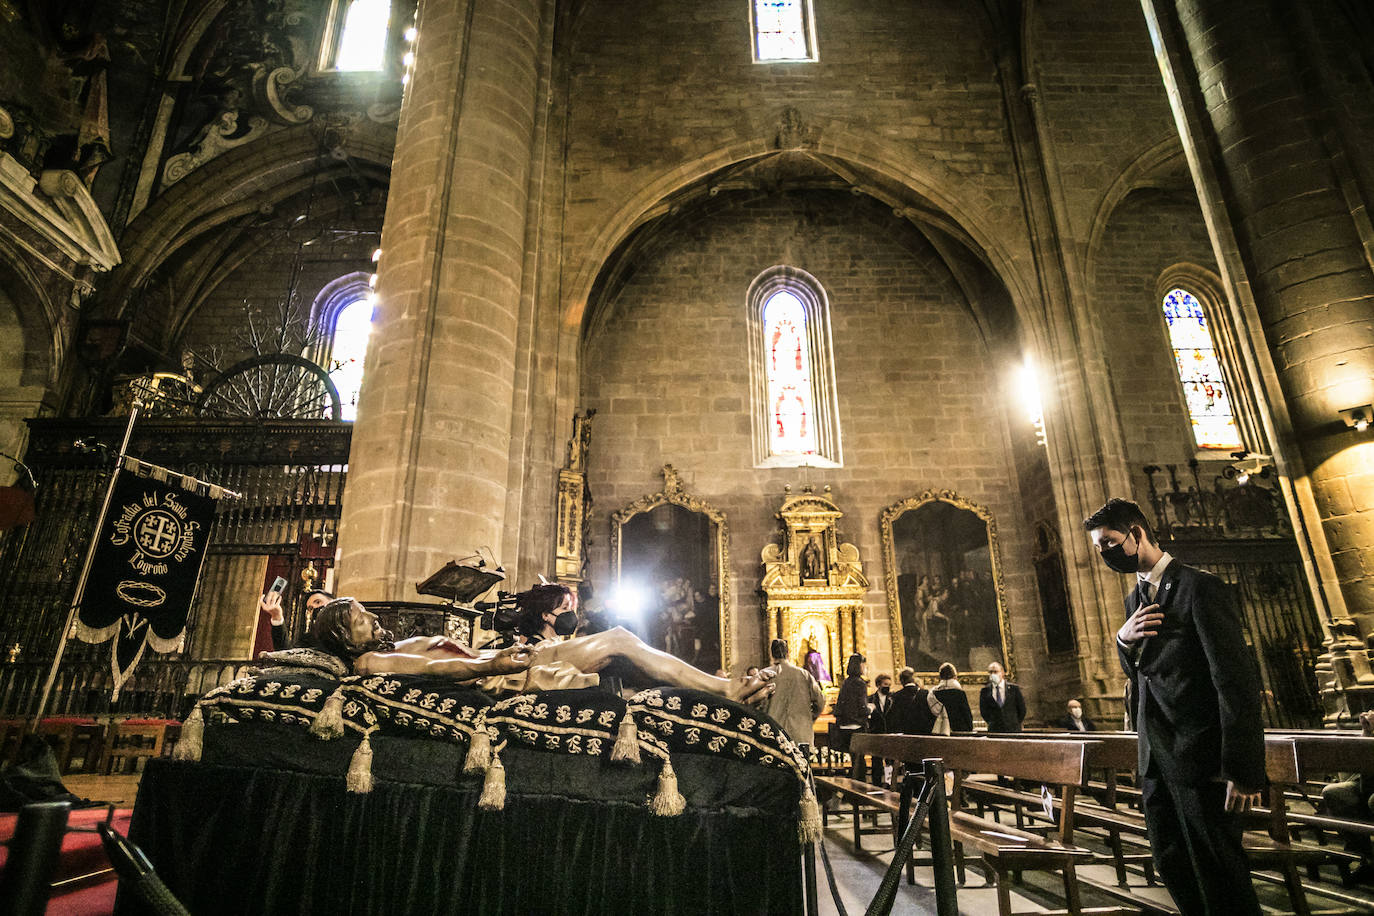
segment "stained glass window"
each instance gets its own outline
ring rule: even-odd
[[[336,19],[341,24],[334,64],[335,69],[345,71],[383,70],[387,46],[390,0],[337,0]]]
[[[753,18],[755,41],[755,60],[760,61],[815,61],[814,45],[812,38],[810,0],[753,0]]]
[[[764,305],[763,322],[770,419],[770,452],[775,455],[815,454],[817,449],[810,359],[804,306],[797,296],[785,289],[772,294]]]
[[[337,316],[330,359],[331,370],[329,374],[339,393],[341,405],[341,418],[350,421],[356,419],[357,402],[363,375],[363,365],[372,321],[373,305],[371,297],[367,296],[356,300],[340,310]]]
[[[1195,439],[1199,449],[1237,450],[1242,448],[1232,404],[1221,369],[1219,357],[1201,303],[1186,290],[1175,288],[1167,293],[1162,303],[1178,373],[1182,383]]]

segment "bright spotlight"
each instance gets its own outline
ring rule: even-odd
[[[630,582],[621,582],[612,592],[607,601],[607,607],[617,616],[622,618],[639,619],[642,615],[647,604],[647,594],[645,589],[636,583]]]

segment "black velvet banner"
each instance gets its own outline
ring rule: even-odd
[[[179,476],[170,476],[162,480],[143,475],[150,467],[131,461],[136,470],[120,470],[107,516],[97,536],[97,546],[78,615],[77,637],[97,644],[113,637],[112,666],[116,695],[147,646],[162,652],[179,649],[208,544],[209,531],[214,519],[216,499],[183,487]]]

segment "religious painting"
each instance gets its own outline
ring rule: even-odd
[[[945,661],[951,663],[972,682],[995,660],[1011,671],[1011,642],[1006,620],[995,524],[989,511],[943,490],[902,501],[883,512],[882,525],[889,609],[892,620],[894,657],[920,672],[934,674]]]
[[[631,629],[647,643],[710,673],[729,667],[730,654],[727,636],[728,605],[724,571],[725,533],[723,516],[684,494],[671,466],[665,468],[666,492],[643,498],[612,516],[612,539],[616,581],[606,608],[619,624]]]

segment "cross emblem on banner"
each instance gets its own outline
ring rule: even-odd
[[[151,556],[164,556],[171,553],[180,535],[180,526],[174,518],[164,512],[149,512],[139,522],[136,530],[139,546]]]

